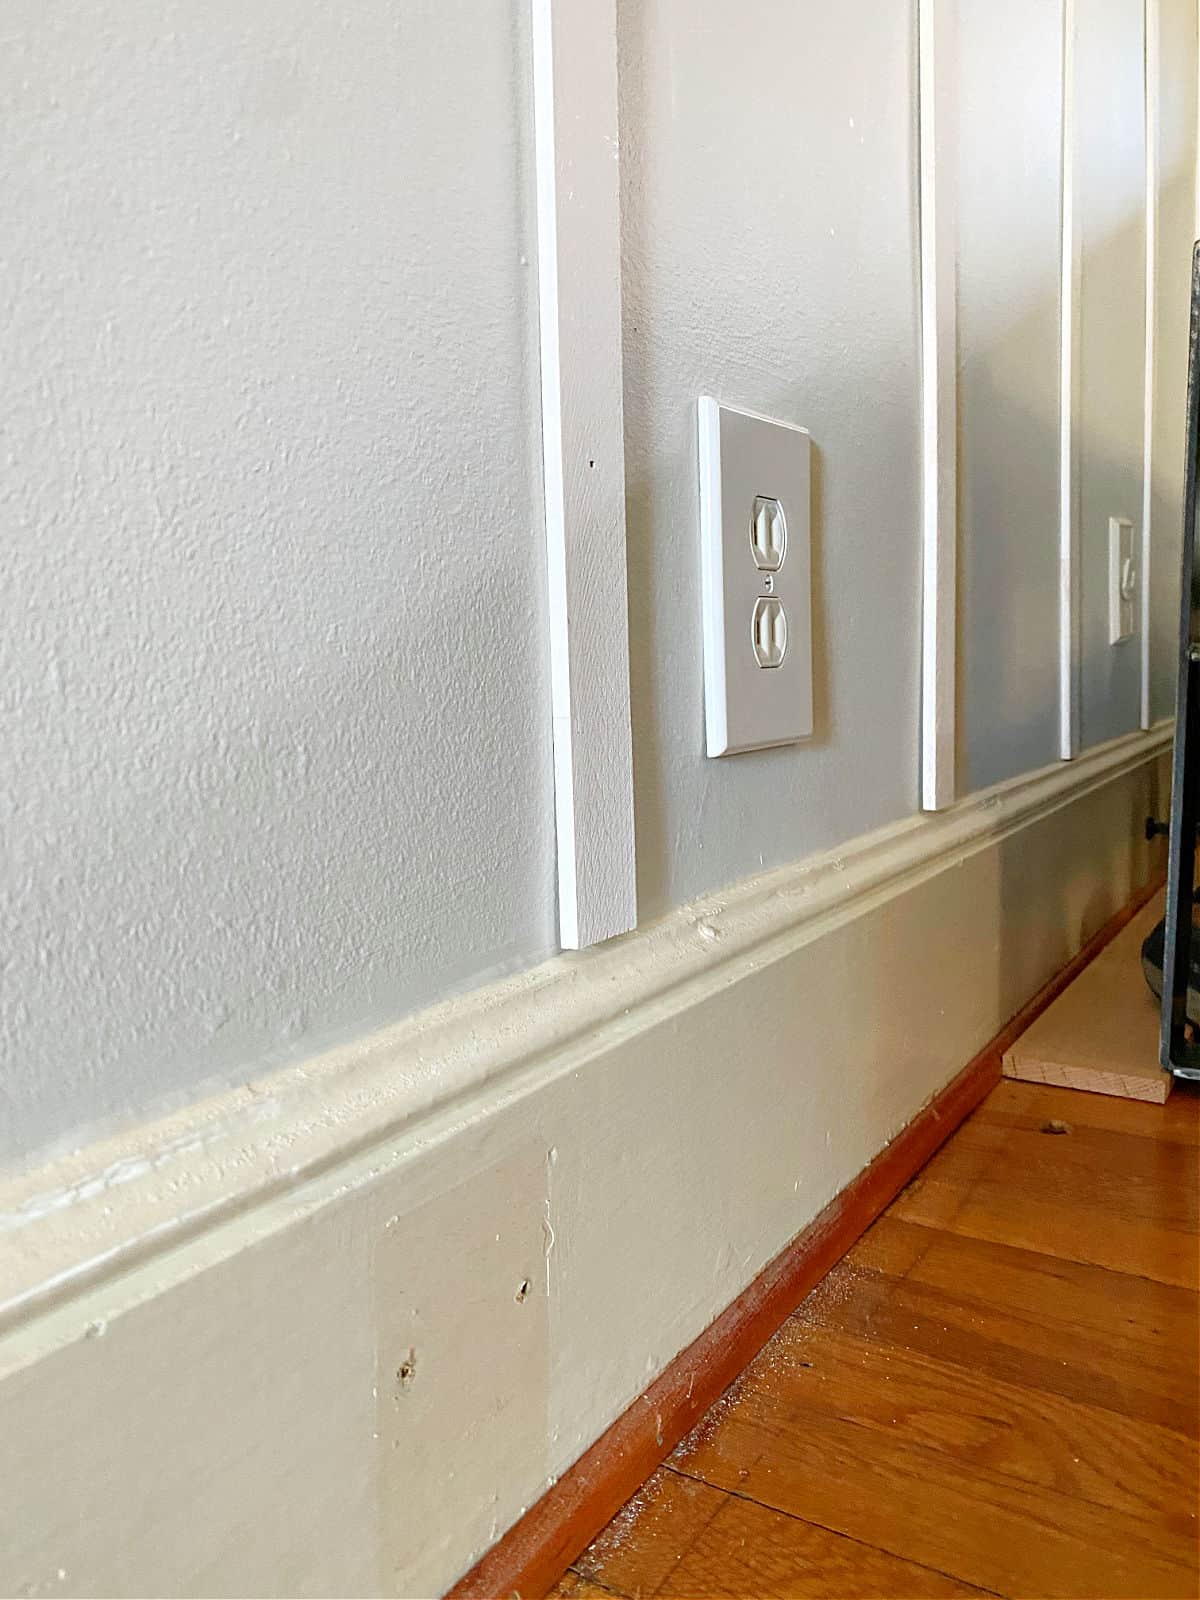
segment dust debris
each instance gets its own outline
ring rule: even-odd
[[[755,1362],[739,1375],[680,1442],[669,1459],[682,1460],[694,1453],[711,1438],[721,1422],[739,1399],[752,1372]]]
[[[1070,1123],[1057,1119],[1048,1119],[1041,1127],[1040,1131],[1045,1134],[1056,1135],[1064,1135],[1069,1134],[1073,1131]]]
[[[587,1568],[581,1567],[586,1576],[592,1568],[591,1557],[595,1556],[600,1566],[604,1559],[623,1548],[628,1541],[643,1511],[652,1504],[657,1495],[659,1486],[656,1475],[640,1488],[598,1536],[587,1553],[589,1559]]]
[[[844,1261],[815,1286],[784,1325],[795,1324],[812,1327],[823,1323],[831,1311],[842,1306],[853,1297],[861,1285],[878,1283],[878,1275]]]

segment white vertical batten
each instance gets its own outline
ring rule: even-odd
[[[1062,235],[1060,297],[1060,501],[1059,512],[1060,560],[1059,565],[1060,757],[1072,760],[1079,751],[1079,673],[1080,639],[1077,437],[1079,365],[1079,296],[1081,277],[1081,255],[1075,201],[1075,0],[1063,0],[1063,66],[1061,180]]]
[[[923,810],[940,810],[955,799],[957,460],[956,384],[957,380],[955,165],[954,115],[955,37],[954,0],[918,0],[918,57],[922,398],[921,753],[920,791]]]
[[[583,948],[636,925],[636,907],[624,496],[615,0],[531,0],[538,243],[543,464],[547,545],[560,941],[567,948]]]
[[[1160,0],[1145,0],[1145,143],[1146,191],[1145,214],[1145,367],[1142,518],[1139,582],[1140,726],[1145,730],[1151,725],[1151,614],[1150,593],[1152,550],[1153,467],[1156,377],[1156,298],[1160,129],[1159,124],[1160,27]]]

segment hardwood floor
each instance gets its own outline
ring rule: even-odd
[[[1200,1096],[1179,1088],[1163,1107],[1009,1081],[1002,1082],[791,1318],[741,1378],[571,1569],[554,1593],[566,1596],[815,1596],[904,1600],[947,1595],[1195,1600],[1200,1593],[1198,1418],[1200,1410]]]

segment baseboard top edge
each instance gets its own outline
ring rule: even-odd
[[[23,1173],[0,1178],[0,1320],[9,1325],[44,1310],[82,1282],[103,1278],[364,1150],[425,1126],[429,1119],[501,1085],[532,1062],[554,1062],[616,1021],[684,994],[691,985],[780,953],[855,915],[869,899],[896,892],[1153,759],[1170,743],[1171,725],[1158,726],[964,799],[944,812],[912,816],[837,848],[703,896],[659,920],[587,953],[564,955],[292,1067],[130,1128]]]

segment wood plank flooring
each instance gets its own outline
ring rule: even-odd
[[[573,1566],[554,1593],[562,1596],[685,1597],[926,1597],[976,1594],[1090,1600],[1195,1600],[1200,1594],[1200,1215],[1200,1095],[1181,1088],[1161,1107],[1006,1080],[993,1092],[798,1311],[671,1458]]]

